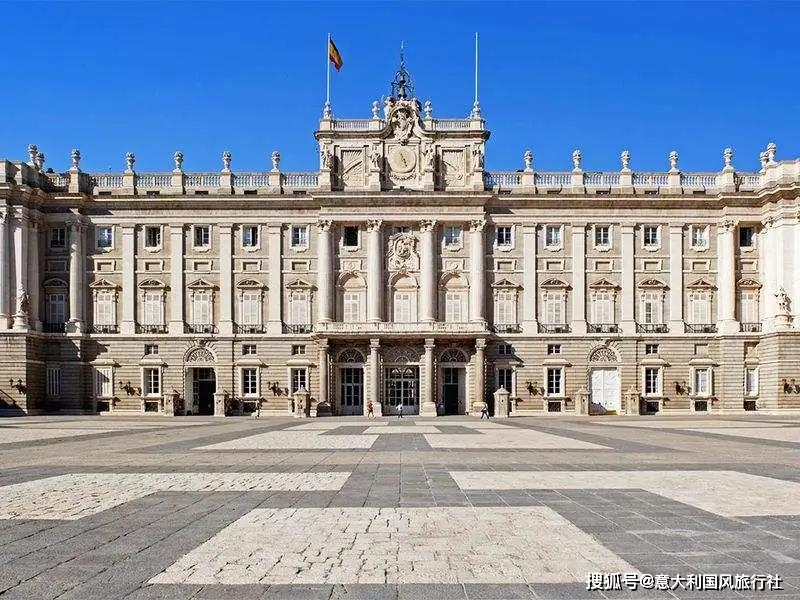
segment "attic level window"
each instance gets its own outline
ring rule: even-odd
[[[354,248],[358,246],[359,230],[357,226],[345,226],[343,233],[343,246],[350,248]]]
[[[742,248],[749,248],[753,246],[754,238],[754,229],[751,227],[739,227],[739,246]]]
[[[246,195],[257,195],[257,190],[253,189],[254,190],[244,190],[243,194]]]
[[[206,190],[195,190],[194,193],[196,195],[208,195],[210,191]]]
[[[97,194],[102,197],[107,197],[112,196],[112,192],[110,191],[101,191]]]
[[[54,228],[50,230],[50,248],[65,248],[66,244],[66,228]]]
[[[158,197],[160,194],[160,192],[158,191],[147,191],[146,193],[146,197]]]

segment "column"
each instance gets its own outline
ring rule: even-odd
[[[734,233],[737,229],[734,221],[727,219],[719,224],[717,230],[717,283],[718,291],[717,314],[717,333],[728,334],[739,332],[739,326],[735,316],[735,256]]]
[[[219,256],[220,296],[219,332],[224,335],[231,335],[233,332],[233,312],[232,308],[233,296],[232,284],[233,274],[233,267],[232,224],[220,224],[220,252]]]
[[[82,246],[83,226],[78,219],[69,222],[70,234],[69,279],[69,331],[79,333],[83,332],[83,309],[84,305],[83,298],[83,250]]]
[[[776,264],[774,259],[776,251],[775,242],[776,229],[772,218],[767,218],[764,222],[761,236],[760,267],[762,286],[760,293],[760,311],[762,319],[764,332],[770,332],[774,330],[774,318],[776,314],[777,304],[775,295],[777,291],[777,283]]]
[[[586,300],[585,267],[586,224],[572,224],[572,312],[571,329],[572,333],[583,334],[587,333],[587,328],[585,316]]]
[[[9,261],[8,234],[8,221],[11,209],[7,206],[3,206],[0,212],[0,329],[8,329],[9,307],[8,303],[9,287],[9,282],[8,265]]]
[[[331,226],[332,222],[328,220],[320,220],[317,224],[318,231],[317,250],[317,277],[318,305],[317,322],[326,323],[333,321],[332,296],[333,267],[332,260]]]
[[[683,316],[683,285],[684,281],[683,274],[683,224],[670,224],[669,229],[669,311],[670,318],[669,325],[670,333],[681,335],[685,333],[685,328]]]
[[[621,234],[622,278],[621,285],[621,330],[623,334],[636,334],[636,325],[634,311],[636,300],[634,280],[635,260],[634,225],[621,225]]]
[[[41,277],[40,276],[40,244],[39,233],[41,229],[41,221],[37,219],[32,219],[29,223],[28,258],[28,283],[29,305],[28,315],[29,317],[29,326],[36,331],[41,331],[40,294]]]
[[[425,339],[423,366],[424,370],[423,377],[423,386],[421,395],[420,416],[436,416],[436,397],[434,385],[434,357],[433,353],[435,345],[435,339]]]
[[[329,393],[328,377],[329,375],[329,348],[327,339],[319,339],[319,397],[317,403],[317,416],[320,416],[320,413],[330,414]]]
[[[382,405],[380,401],[380,359],[379,355],[380,349],[380,339],[370,339],[369,372],[369,393],[364,404],[364,415],[367,415],[367,403],[371,400],[373,404],[374,416],[382,416]]]
[[[267,224],[268,264],[268,334],[277,335],[282,332],[282,288],[281,284],[282,276],[282,224],[278,223]]]
[[[378,322],[382,321],[383,289],[384,289],[382,271],[383,256],[382,245],[381,220],[371,220],[367,222],[368,238],[367,251],[368,249],[367,268],[368,285],[367,294],[367,322]]]
[[[794,290],[788,290],[793,300],[791,307],[793,311],[793,323],[796,328],[800,328],[800,256],[797,255],[800,253],[800,218],[796,218],[793,223],[787,225],[792,228],[786,233],[793,238],[794,247],[791,257],[793,263],[791,267],[793,271],[787,276],[788,281],[793,282]],[[758,234],[759,246],[762,245],[760,241],[762,235]]]
[[[180,223],[172,223],[170,227],[170,284],[171,300],[169,330],[170,334],[184,334],[184,226]]]
[[[537,319],[537,224],[528,224],[523,226],[523,251],[524,259],[523,282],[523,332],[529,336],[538,332]]]
[[[474,388],[473,392],[474,396],[471,405],[471,410],[472,414],[478,414],[486,404],[485,401],[485,351],[486,339],[476,339],[476,344],[474,360]]]
[[[13,224],[14,264],[16,288],[14,308],[13,328],[17,330],[27,330],[29,325],[28,314],[29,309],[28,278],[28,213],[26,209],[22,209],[14,219]]]
[[[470,320],[474,323],[486,323],[485,312],[485,264],[484,231],[486,223],[485,219],[476,219],[471,222],[470,228]]]
[[[420,292],[421,296],[420,311],[420,321],[424,323],[433,323],[436,319],[436,270],[435,235],[436,220],[425,220],[420,222],[420,258],[421,262],[420,269]]]
[[[122,334],[131,334],[135,333],[135,300],[136,296],[135,277],[135,234],[136,230],[134,225],[122,225],[122,314],[120,330]]]

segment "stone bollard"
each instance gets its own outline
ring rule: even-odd
[[[589,393],[585,386],[581,386],[581,388],[576,392],[575,399],[575,406],[574,410],[576,415],[584,415],[588,414],[588,409]]]
[[[174,399],[172,394],[165,394],[163,398],[163,413],[167,416],[174,416]]]
[[[631,388],[625,393],[626,405],[626,414],[631,415],[640,415],[640,396],[638,391],[635,386],[631,386]]]
[[[500,388],[494,392],[494,418],[507,418],[509,415],[509,399],[510,393],[503,387]]]
[[[225,417],[225,393],[221,392],[215,392],[214,395],[214,417]]]
[[[308,416],[309,394],[307,390],[303,387],[302,387],[293,395],[295,404],[294,418],[305,418]]]

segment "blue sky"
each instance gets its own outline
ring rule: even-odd
[[[400,41],[405,42],[407,63],[421,100],[431,99],[436,117],[464,117],[471,108],[473,92],[473,34],[480,33],[480,102],[492,136],[487,149],[487,170],[521,169],[523,150],[531,148],[537,170],[569,170],[572,149],[582,149],[585,170],[618,169],[620,150],[630,149],[634,170],[666,170],[668,151],[678,149],[682,170],[719,170],[723,147],[733,146],[738,170],[757,170],[759,153],[770,140],[778,143],[778,159],[800,157],[800,84],[796,75],[800,48],[795,38],[800,9],[799,3],[551,3],[407,2],[231,3],[20,3],[3,5],[5,65],[0,114],[5,115],[0,142],[0,156],[25,160],[27,143],[38,144],[55,170],[67,169],[71,147],[81,148],[85,171],[123,170],[125,151],[135,151],[138,171],[171,170],[174,150],[184,151],[186,171],[219,170],[222,150],[232,150],[234,171],[268,169],[271,150],[281,150],[283,170],[314,170],[319,165],[313,133],[324,102],[326,32],[331,31],[345,61],[343,70],[332,74],[332,104],[339,118],[368,118],[372,101],[387,93],[397,65]]]

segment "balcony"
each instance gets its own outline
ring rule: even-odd
[[[234,332],[237,334],[261,334],[266,333],[266,326],[258,324],[234,324]]]
[[[324,334],[343,333],[362,333],[366,334],[387,333],[424,334],[471,334],[484,333],[488,330],[486,324],[481,322],[365,322],[328,322],[316,324],[314,328],[315,332]]]
[[[711,334],[716,333],[716,324],[686,324],[686,333],[698,333]]]
[[[513,323],[515,324],[495,324],[491,326],[491,330],[495,333],[517,333],[521,332],[521,328],[519,324]]]
[[[587,326],[587,333],[619,333],[619,328],[618,324],[613,323],[601,324],[593,324],[589,323]]]
[[[46,333],[65,333],[66,329],[66,322],[42,322],[42,331]]]
[[[101,325],[93,325],[90,329],[90,333],[99,334],[114,334],[119,333],[119,327],[116,325],[106,324]]]
[[[757,333],[762,331],[762,324],[759,322],[741,322],[740,325],[740,331],[743,332],[753,333]]]
[[[208,323],[201,324],[195,323],[185,323],[184,328],[184,333],[199,334],[212,334],[217,333],[217,329],[216,325]]]
[[[668,326],[665,324],[637,324],[637,332],[640,333],[650,334],[655,333],[668,333]]]
[[[539,333],[551,334],[570,333],[570,326],[566,324],[539,324]]]
[[[151,334],[167,334],[167,326],[163,324],[140,324],[136,323],[136,333]]]
[[[308,334],[312,332],[313,328],[312,324],[289,324],[283,323],[283,333],[294,334]]]

